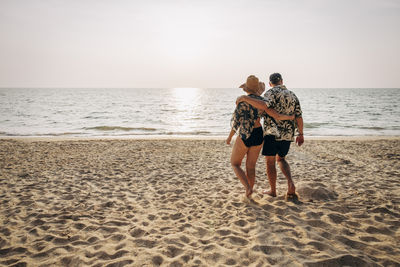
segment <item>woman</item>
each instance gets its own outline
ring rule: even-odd
[[[246,191],[245,196],[249,198],[253,192],[253,188],[255,183],[255,167],[263,142],[263,133],[260,121],[261,113],[265,112],[276,120],[294,120],[294,115],[290,116],[279,114],[275,110],[266,108],[263,112],[244,102],[240,102],[237,106],[233,114],[231,122],[232,128],[230,133],[226,141],[227,144],[230,144],[232,138],[235,133],[236,132],[240,138],[236,138],[232,151],[231,158],[231,165],[236,175],[244,186]],[[260,95],[264,92],[265,88],[264,83],[259,82],[259,79],[253,75],[249,75],[245,84],[241,86],[248,96],[258,99],[263,99]],[[246,160],[246,174],[241,167],[241,163],[245,155],[247,155]]]

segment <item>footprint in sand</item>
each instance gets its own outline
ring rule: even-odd
[[[232,265],[236,265],[236,261],[233,259],[227,259],[225,262],[225,264],[231,266]]]
[[[86,227],[86,225],[82,223],[76,223],[72,226],[76,229],[79,230],[81,230]]]
[[[105,267],[120,267],[131,264],[135,261],[131,260],[123,260],[121,261],[120,261],[112,263],[106,265]]]
[[[145,232],[144,230],[140,228],[137,228],[132,231],[130,233],[131,236],[136,238],[144,236],[146,234],[146,230]]]
[[[156,266],[160,266],[163,262],[163,260],[164,262],[163,257],[159,256],[154,256],[152,259],[152,263]]]
[[[150,214],[149,214],[147,218],[151,221],[153,221],[158,217],[156,215]]]
[[[183,214],[181,213],[177,213],[170,215],[170,218],[173,220],[177,220],[183,217]]]
[[[127,237],[124,235],[120,234],[116,234],[112,236],[111,235],[111,240],[119,242],[125,239]]]
[[[157,242],[152,240],[141,239],[139,238],[140,239],[135,239],[133,242],[139,247],[152,248],[156,246]]]
[[[367,262],[359,257],[357,257],[350,255],[345,255],[334,258],[327,259],[321,260],[317,260],[313,262],[306,262],[303,266],[309,267],[330,266],[355,266],[353,267],[360,266],[374,266],[376,265],[371,262]]]
[[[183,253],[185,251],[175,246],[171,245],[169,245],[163,253],[165,255],[170,258],[173,258]]]
[[[217,234],[222,236],[226,236],[231,234],[231,230],[227,229],[219,229],[221,230],[217,230]]]
[[[302,199],[305,199],[309,201],[313,201],[315,200],[320,201],[333,200],[337,199],[338,195],[337,193],[330,189],[320,186],[314,187],[316,186],[299,185],[297,189],[298,194],[300,195]]]
[[[234,224],[238,226],[243,227],[247,225],[249,223],[247,221],[240,219],[242,220],[235,221]]]
[[[244,246],[248,244],[248,241],[245,239],[239,237],[233,236],[229,236],[230,243],[235,245]]]
[[[179,239],[183,242],[187,244],[190,242],[190,239],[187,237],[183,235],[184,236],[180,236]]]
[[[92,244],[100,240],[98,239],[100,238],[95,237],[91,237],[86,241],[91,244]]]
[[[338,213],[331,213],[327,215],[331,221],[335,223],[335,224],[339,224],[343,222],[344,221],[346,221],[346,217]]]

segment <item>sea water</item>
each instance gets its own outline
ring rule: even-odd
[[[132,89],[94,88],[90,89],[46,88],[1,88],[0,93],[0,136],[128,136],[226,136],[230,130],[230,120],[235,107],[235,99],[244,93],[240,88],[216,89],[188,88]],[[400,135],[400,89],[297,89],[292,90],[299,98],[303,113],[305,136],[352,136],[375,135]]]

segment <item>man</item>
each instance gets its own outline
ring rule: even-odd
[[[242,96],[238,98],[237,103],[244,101],[261,110],[265,110],[265,108],[274,108],[278,113],[290,115],[295,115],[295,121],[283,121],[275,120],[266,114],[264,116],[264,141],[262,153],[265,157],[266,161],[267,174],[270,186],[270,191],[265,190],[262,192],[276,198],[276,184],[277,174],[275,161],[277,161],[282,172],[287,179],[288,185],[287,198],[296,198],[295,187],[293,182],[289,165],[285,158],[289,150],[291,142],[294,141],[294,137],[297,125],[297,130],[298,134],[296,138],[296,143],[300,146],[304,143],[303,130],[303,124],[302,113],[299,101],[296,95],[285,87],[281,74],[277,73],[271,74],[269,83],[272,88],[267,91],[264,95],[264,101],[251,98],[247,96]]]

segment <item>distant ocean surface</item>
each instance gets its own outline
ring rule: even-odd
[[[0,93],[0,136],[76,136],[80,137],[111,136],[157,136],[161,135],[174,136],[227,136],[230,129],[230,119],[235,107],[235,99],[244,92],[240,89],[211,89],[189,88],[159,89],[32,89],[1,88]],[[294,91],[300,100],[305,124],[305,136],[354,136],[377,135],[400,135],[400,89],[290,89]]]

